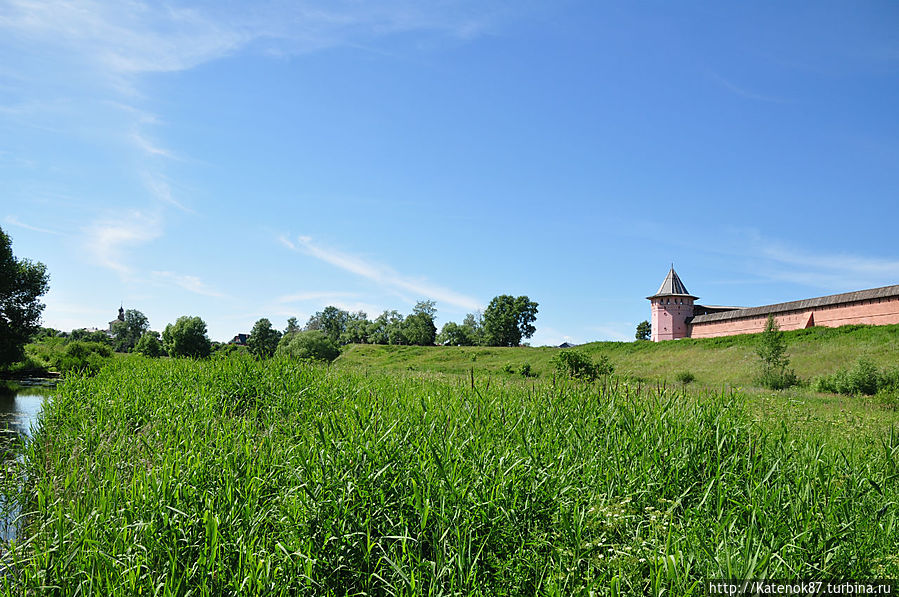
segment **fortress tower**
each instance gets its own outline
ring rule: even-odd
[[[694,301],[698,298],[689,293],[672,266],[668,274],[659,289],[654,295],[647,297],[651,302],[651,311],[652,341],[658,341],[684,338],[690,336],[686,319],[694,317]]]

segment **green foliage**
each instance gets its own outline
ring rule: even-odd
[[[435,304],[434,301],[419,301],[415,306],[412,314],[405,318],[403,329],[405,340],[411,345],[426,346],[430,346],[434,345],[436,338],[436,327],[434,321],[436,314]]]
[[[109,363],[113,353],[112,349],[106,344],[102,343],[73,341],[67,344],[55,364],[55,369],[63,374],[72,373],[96,374],[102,367]]]
[[[106,343],[83,341],[69,341],[61,337],[46,338],[40,342],[27,345],[26,361],[46,371],[55,371],[63,374],[77,372],[93,374],[108,363],[113,354],[112,348]]]
[[[39,331],[40,316],[44,306],[38,299],[49,290],[49,277],[44,264],[26,259],[18,259],[13,255],[11,238],[0,228],[0,369],[24,357],[23,347],[33,335]]]
[[[649,321],[645,320],[637,324],[635,338],[637,340],[651,340],[651,325]]]
[[[106,344],[111,347],[113,346],[113,339],[104,331],[99,330],[89,331],[87,329],[81,328],[72,331],[69,337],[72,341],[90,342]]]
[[[863,358],[858,360],[851,369],[841,369],[832,374],[816,377],[811,386],[817,391],[853,395],[873,395],[882,390],[889,391],[899,389],[899,371],[881,371],[875,364]]]
[[[614,367],[607,355],[600,355],[598,361],[594,362],[582,351],[569,349],[560,351],[552,361],[557,371],[564,375],[575,378],[593,380],[602,375],[609,375],[614,371]]]
[[[386,310],[370,324],[368,338],[370,343],[377,344],[383,344],[404,345],[408,344],[405,334],[404,327],[404,317],[397,310]]]
[[[273,356],[281,338],[281,333],[277,330],[273,329],[271,322],[266,318],[261,318],[255,323],[247,340],[247,346],[249,351],[258,357],[267,358]]]
[[[113,345],[116,352],[128,352],[132,351],[144,333],[149,330],[149,322],[146,316],[142,312],[133,309],[129,309],[124,312],[124,321],[118,321],[112,324]]]
[[[199,316],[180,316],[174,324],[168,324],[162,334],[163,346],[168,355],[175,357],[184,357],[203,358],[209,356],[211,349],[211,343],[207,335],[207,328],[205,323]]]
[[[676,381],[677,381],[684,385],[690,384],[696,380],[695,376],[692,372],[688,371],[682,371],[677,373],[675,377]]]
[[[895,480],[899,439],[893,434],[859,437],[848,450],[789,425],[760,430],[740,393],[689,395],[664,389],[507,380],[490,386],[398,375],[350,374],[278,358],[262,361],[238,357],[207,361],[119,359],[91,379],[67,379],[46,408],[41,430],[7,466],[28,475],[4,474],[8,492],[21,491],[28,539],[8,545],[3,553],[16,570],[0,579],[7,595],[283,595],[694,595],[708,578],[896,578],[899,529],[894,521],[899,490]]]
[[[350,319],[350,313],[334,306],[328,306],[322,311],[317,312],[310,317],[305,327],[305,331],[322,330],[336,345],[340,340],[341,336],[345,331],[347,324]]]
[[[513,297],[509,295],[501,295],[493,298],[485,311],[483,316],[485,337],[485,343],[492,346],[516,346],[520,345],[522,338],[530,338],[537,329],[533,326],[538,309],[538,304],[525,296]]]
[[[283,335],[292,334],[301,331],[301,328],[297,319],[297,318],[292,316],[288,318],[286,327]]]
[[[505,373],[509,374],[513,374],[515,373],[515,369],[514,368],[511,364],[507,363],[503,366],[502,371]]]
[[[159,332],[153,331],[146,331],[141,336],[134,348],[134,351],[147,357],[154,358],[164,356],[165,352],[162,345]]]
[[[278,354],[296,359],[306,359],[330,362],[337,358],[340,354],[340,350],[337,344],[322,330],[312,330],[297,333],[289,337],[287,341],[278,347]]]
[[[437,337],[437,343],[446,346],[471,346],[475,344],[474,340],[471,336],[466,328],[454,322],[446,322]]]
[[[538,377],[540,375],[534,371],[529,363],[525,362],[520,366],[518,371],[520,375],[526,378]]]
[[[761,360],[762,370],[756,381],[762,386],[770,389],[781,390],[799,384],[799,380],[792,369],[788,369],[789,359],[786,354],[787,346],[786,341],[773,316],[769,314],[764,332],[760,336],[756,352]]]
[[[369,341],[368,337],[370,328],[372,324],[367,318],[367,314],[361,311],[351,315],[340,337],[340,345],[353,344],[363,344]]]

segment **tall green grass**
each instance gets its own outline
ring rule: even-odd
[[[836,448],[815,434],[795,432],[787,424],[759,426],[751,421],[740,394],[689,395],[683,390],[549,380],[491,381],[467,378],[432,379],[346,372],[279,359],[259,363],[248,358],[150,361],[137,357],[116,361],[92,378],[68,378],[59,388],[24,456],[26,531],[6,555],[5,593],[136,595],[452,595],[703,594],[702,579],[726,577],[843,577],[898,576],[899,434],[875,434]]]

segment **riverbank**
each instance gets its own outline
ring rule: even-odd
[[[343,371],[276,359],[263,362],[237,356],[209,361],[117,359],[93,378],[69,378],[61,385],[25,455],[24,470],[30,480],[28,538],[14,546],[17,574],[4,579],[6,595],[53,585],[62,593],[126,595],[155,592],[213,594],[412,594],[447,593],[506,595],[608,593],[616,585],[626,594],[697,594],[701,579],[725,577],[898,577],[899,434],[879,426],[862,427],[850,441],[835,442],[816,427],[756,421],[742,392],[697,393],[643,386],[498,379],[455,377]]]

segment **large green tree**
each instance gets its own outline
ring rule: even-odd
[[[345,331],[347,324],[351,317],[350,313],[335,306],[328,306],[324,310],[317,312],[310,317],[305,327],[305,331],[321,330],[327,334],[332,341],[336,343],[340,340],[341,334]]]
[[[181,316],[172,324],[168,324],[162,334],[164,348],[169,355],[175,357],[181,356],[198,358],[207,357],[211,351],[211,342],[207,335],[207,327],[204,321],[199,317]]]
[[[30,337],[40,329],[40,316],[45,305],[38,300],[49,290],[49,278],[44,264],[26,259],[18,259],[13,255],[10,237],[0,229],[0,366],[5,366],[22,358],[24,345],[28,342]]]
[[[434,321],[436,314],[435,301],[426,300],[418,302],[413,309],[413,313],[405,318],[403,329],[405,337],[408,343],[413,345],[426,346],[434,345],[436,337],[436,327]]]
[[[275,352],[281,337],[281,333],[272,327],[270,320],[266,318],[262,318],[255,323],[247,340],[247,345],[250,352],[260,357],[271,357]]]
[[[300,359],[310,359],[331,362],[340,355],[340,350],[337,344],[322,330],[311,330],[296,333],[290,336],[284,336],[289,340],[280,344],[278,348],[278,354]]]
[[[438,344],[448,346],[470,346],[475,345],[475,341],[468,328],[451,321],[445,324],[437,338]]]
[[[118,321],[112,325],[113,343],[114,349],[118,352],[130,352],[135,346],[144,333],[149,330],[149,322],[147,318],[141,311],[133,309],[127,309],[124,314],[124,321]]]
[[[501,295],[493,298],[484,313],[483,318],[486,344],[493,346],[518,346],[523,338],[530,338],[537,329],[532,325],[536,320],[536,316],[538,309],[538,303],[532,301],[526,296],[514,297],[510,295]]]
[[[165,354],[160,340],[160,336],[159,332],[153,331],[148,331],[143,334],[134,347],[134,352],[141,354],[148,357],[159,357]]]

